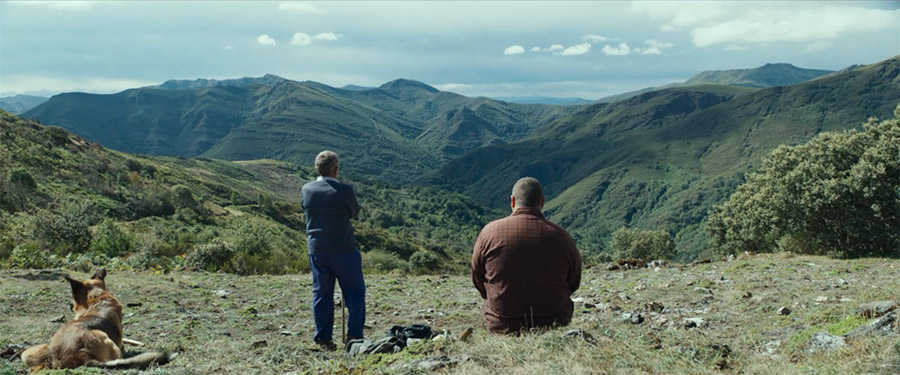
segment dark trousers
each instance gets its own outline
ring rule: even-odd
[[[334,294],[335,278],[339,282],[349,314],[348,323],[348,337],[355,338],[363,338],[363,328],[365,320],[365,283],[363,277],[360,252],[358,250],[349,253],[323,254],[309,254],[313,280],[313,307],[314,319],[316,327],[314,337],[315,342],[331,341],[334,322]]]

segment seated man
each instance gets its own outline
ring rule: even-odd
[[[545,201],[540,183],[534,178],[526,177],[517,181],[513,188],[511,199],[512,214],[505,218],[494,221],[485,226],[479,235],[474,246],[471,267],[473,283],[485,300],[483,311],[490,332],[503,334],[514,333],[533,327],[550,327],[556,325],[566,325],[572,320],[573,304],[569,296],[579,288],[581,276],[581,258],[573,240],[566,230],[544,218],[541,211]]]

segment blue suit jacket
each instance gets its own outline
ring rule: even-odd
[[[360,209],[354,189],[351,185],[343,183],[331,178],[324,178],[305,184],[301,192],[301,202],[305,216],[308,240],[308,250],[309,254],[342,253],[352,252],[357,249],[350,219],[357,217]]]

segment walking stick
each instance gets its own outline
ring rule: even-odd
[[[347,339],[346,334],[346,327],[345,304],[345,300],[343,296],[343,293],[341,293],[341,331],[342,343],[346,344]]]

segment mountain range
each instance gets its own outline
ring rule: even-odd
[[[759,88],[778,86],[789,86],[834,73],[835,71],[799,68],[791,64],[781,63],[768,63],[757,68],[745,69],[702,71],[684,82],[677,82],[658,87],[651,87],[597,99],[596,103],[610,103],[630,98],[645,93],[662,89],[707,84],[726,85]]]
[[[434,186],[467,195],[492,209],[507,206],[509,189],[516,178],[527,175],[539,178],[545,186],[547,216],[570,229],[584,252],[604,251],[609,234],[620,226],[667,230],[675,235],[681,259],[689,259],[705,252],[702,223],[710,206],[725,199],[759,164],[761,157],[781,143],[797,144],[822,131],[855,128],[869,116],[888,117],[900,98],[897,56],[882,62],[837,73],[801,69],[785,64],[769,64],[756,69],[701,73],[685,85],[653,90],[615,102],[568,106],[510,103],[486,98],[471,98],[439,90],[421,82],[399,79],[374,88],[336,88],[310,81],[298,82],[274,76],[233,80],[169,81],[159,86],[134,89],[108,95],[74,93],[58,95],[22,115],[61,127],[111,148],[134,153],[243,160],[269,158],[307,165],[322,148],[340,152],[345,173],[378,179],[394,186]],[[799,79],[806,82],[784,86]]]
[[[17,94],[17,95],[0,98],[0,109],[7,111],[14,114],[20,114],[33,108],[49,99],[48,97],[36,96],[31,95]]]

